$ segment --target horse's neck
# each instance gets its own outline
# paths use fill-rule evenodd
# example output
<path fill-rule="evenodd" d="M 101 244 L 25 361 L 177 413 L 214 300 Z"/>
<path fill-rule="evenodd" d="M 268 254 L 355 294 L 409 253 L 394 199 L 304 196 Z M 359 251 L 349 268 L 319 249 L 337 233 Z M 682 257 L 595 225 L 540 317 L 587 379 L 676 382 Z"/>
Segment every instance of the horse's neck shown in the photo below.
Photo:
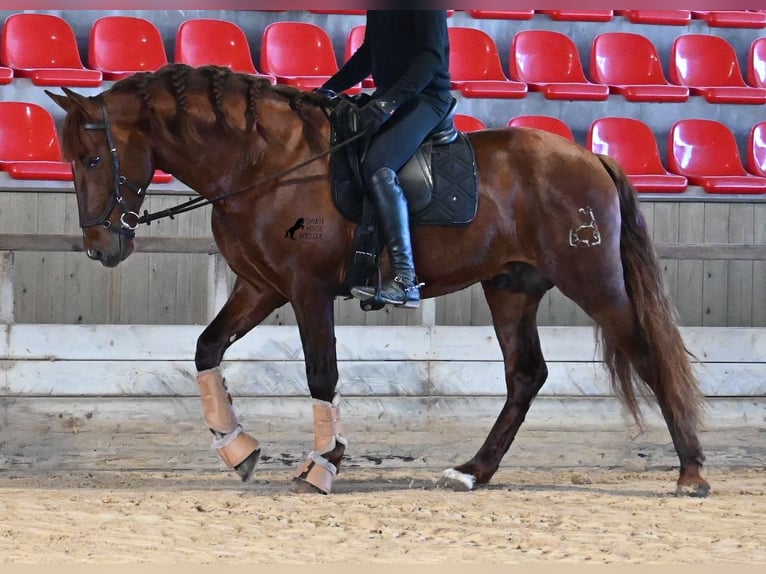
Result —
<path fill-rule="evenodd" d="M 312 152 L 304 139 L 302 122 L 291 112 L 281 119 L 277 114 L 267 115 L 268 120 L 265 124 L 252 130 L 243 147 L 242 139 L 226 133 L 225 127 L 218 126 L 204 134 L 200 143 L 190 142 L 188 147 L 179 147 L 177 142 L 157 142 L 153 148 L 157 168 L 172 174 L 180 181 L 208 199 L 252 185 L 258 180 L 268 181 L 272 177 L 302 163 L 311 156 Z"/>

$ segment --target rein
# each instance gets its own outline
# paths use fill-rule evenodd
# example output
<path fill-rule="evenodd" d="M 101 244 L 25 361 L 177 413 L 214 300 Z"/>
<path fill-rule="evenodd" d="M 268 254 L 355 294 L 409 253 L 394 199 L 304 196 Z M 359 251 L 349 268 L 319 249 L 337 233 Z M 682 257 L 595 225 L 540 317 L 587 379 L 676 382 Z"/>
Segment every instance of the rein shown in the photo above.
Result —
<path fill-rule="evenodd" d="M 264 177 L 238 190 L 226 193 L 211 199 L 198 197 L 173 207 L 160 211 L 152 213 L 145 211 L 143 215 L 137 218 L 134 229 L 140 224 L 149 224 L 153 221 L 167 217 L 172 219 L 175 215 L 197 209 L 248 191 L 266 182 L 282 177 L 300 169 L 313 162 L 337 151 L 366 135 L 366 131 L 357 134 L 300 163 L 273 174 Z"/>
<path fill-rule="evenodd" d="M 114 228 L 108 218 L 116 206 L 120 206 L 123 213 L 120 218 L 121 227 L 112 231 L 131 238 L 135 236 L 135 229 L 142 224 L 148 225 L 153 221 L 165 218 L 173 219 L 175 215 L 194 210 L 246 192 L 266 182 L 277 179 L 296 171 L 317 160 L 338 150 L 367 135 L 366 129 L 320 153 L 315 155 L 300 163 L 273 174 L 268 175 L 240 189 L 209 199 L 200 196 L 171 208 L 152 213 L 145 210 L 143 216 L 129 210 L 121 193 L 122 186 L 127 186 L 139 196 L 145 195 L 146 189 L 132 183 L 120 173 L 120 162 L 111 132 L 111 124 L 109 120 L 105 102 L 101 101 L 101 106 L 103 119 L 101 123 L 91 122 L 83 124 L 83 130 L 104 130 L 111 157 L 113 172 L 113 196 L 100 216 L 80 221 L 80 227 L 84 228 L 102 225 L 107 228 Z"/>

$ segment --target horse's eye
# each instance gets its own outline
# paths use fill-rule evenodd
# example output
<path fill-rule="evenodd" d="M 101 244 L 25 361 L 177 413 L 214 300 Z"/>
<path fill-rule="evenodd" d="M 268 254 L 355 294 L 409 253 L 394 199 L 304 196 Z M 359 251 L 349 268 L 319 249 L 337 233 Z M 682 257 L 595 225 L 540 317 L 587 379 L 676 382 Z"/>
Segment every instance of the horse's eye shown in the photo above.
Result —
<path fill-rule="evenodd" d="M 101 157 L 99 156 L 92 156 L 94 157 L 89 157 L 85 159 L 85 165 L 89 168 L 94 168 L 99 165 L 101 161 Z"/>

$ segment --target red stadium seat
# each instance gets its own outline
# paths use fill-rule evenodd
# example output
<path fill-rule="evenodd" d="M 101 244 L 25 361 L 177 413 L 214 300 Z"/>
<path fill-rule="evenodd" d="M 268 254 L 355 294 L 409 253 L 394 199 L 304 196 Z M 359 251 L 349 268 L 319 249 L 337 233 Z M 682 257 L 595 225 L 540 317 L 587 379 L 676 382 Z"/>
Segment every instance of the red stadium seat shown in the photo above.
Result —
<path fill-rule="evenodd" d="M 712 11 L 692 11 L 692 17 L 696 19 L 703 19 L 710 27 L 749 28 L 762 28 L 766 27 L 766 15 L 763 11 L 751 10 L 741 10 L 725 11 L 716 10 Z"/>
<path fill-rule="evenodd" d="M 686 177 L 668 172 L 662 164 L 656 139 L 649 126 L 637 119 L 622 117 L 603 117 L 592 121 L 587 134 L 586 145 L 592 152 L 609 156 L 619 163 L 636 189 L 641 192 L 684 192 L 688 185 Z"/>
<path fill-rule="evenodd" d="M 338 70 L 338 66 L 331 39 L 328 33 L 318 25 L 306 22 L 286 21 L 273 22 L 266 26 L 261 41 L 261 68 L 264 72 L 274 75 L 279 83 L 292 85 L 305 89 L 318 88 Z M 357 93 L 361 90 L 358 85 L 346 91 L 350 93 Z"/>
<path fill-rule="evenodd" d="M 471 132 L 486 129 L 486 125 L 479 119 L 470 115 L 462 114 L 455 114 L 454 119 L 454 124 L 457 130 L 461 132 Z"/>
<path fill-rule="evenodd" d="M 689 24 L 691 20 L 691 10 L 615 10 L 615 14 L 626 17 L 630 22 L 640 24 L 680 25 L 684 26 Z"/>
<path fill-rule="evenodd" d="M 102 83 L 101 71 L 85 68 L 80 56 L 74 31 L 67 21 L 57 16 L 37 13 L 16 13 L 6 19 L 0 39 L 0 64 L 13 69 L 16 77 L 29 78 L 35 85 L 84 87 L 97 86 Z"/>
<path fill-rule="evenodd" d="M 272 84 L 276 84 L 276 78 L 271 75 L 259 72 L 255 67 L 246 35 L 240 27 L 230 21 L 211 19 L 190 19 L 185 21 L 179 26 L 176 37 L 175 62 L 182 63 L 195 67 L 207 65 L 216 65 L 230 68 L 232 71 L 254 75 L 268 79 Z"/>
<path fill-rule="evenodd" d="M 529 20 L 533 18 L 534 14 L 534 10 L 517 10 L 513 11 L 491 10 L 467 10 L 466 12 L 472 17 L 476 19 L 498 19 L 521 20 Z"/>
<path fill-rule="evenodd" d="M 345 46 L 344 61 L 347 61 L 359 47 L 363 44 L 366 27 L 364 24 L 352 27 L 349 31 Z M 374 88 L 375 84 L 370 76 L 362 81 L 362 87 L 369 88 Z"/>
<path fill-rule="evenodd" d="M 570 140 L 575 141 L 573 134 L 570 127 L 565 122 L 558 118 L 552 116 L 540 115 L 521 115 L 510 119 L 507 124 L 510 127 L 526 127 L 539 129 L 553 133 Z"/>
<path fill-rule="evenodd" d="M 594 81 L 609 86 L 611 93 L 622 94 L 628 101 L 662 102 L 683 102 L 688 100 L 690 88 L 683 86 L 671 85 L 665 77 L 656 47 L 649 39 L 640 34 L 621 32 L 606 32 L 596 36 L 593 41 L 591 51 L 590 74 Z"/>
<path fill-rule="evenodd" d="M 766 88 L 766 37 L 759 37 L 752 41 L 749 51 L 747 70 L 747 82 L 750 86 L 762 88 Z"/>
<path fill-rule="evenodd" d="M 72 180 L 71 165 L 63 160 L 55 124 L 53 117 L 45 108 L 33 103 L 0 101 L 0 169 L 9 173 L 13 177 L 17 179 Z"/>
<path fill-rule="evenodd" d="M 465 27 L 450 27 L 448 31 L 450 44 L 450 74 L 452 82 L 452 88 L 458 90 L 466 97 L 491 98 L 523 98 L 527 93 L 527 84 L 509 80 L 503 72 L 501 60 L 495 43 L 490 35 L 480 29 Z"/>
<path fill-rule="evenodd" d="M 365 15 L 367 10 L 345 10 L 339 9 L 337 10 L 309 10 L 310 13 L 321 14 L 334 14 L 355 15 Z"/>
<path fill-rule="evenodd" d="M 536 10 L 537 13 L 548 15 L 551 19 L 559 21 L 584 21 L 607 22 L 612 20 L 613 16 L 613 10 Z"/>
<path fill-rule="evenodd" d="M 168 63 L 167 57 L 162 37 L 157 27 L 149 21 L 141 18 L 126 16 L 106 16 L 97 20 L 91 28 L 89 36 L 89 52 L 88 63 L 91 68 L 101 71 L 105 80 L 118 80 L 142 71 L 155 71 Z"/>
<path fill-rule="evenodd" d="M 14 75 L 13 71 L 10 67 L 0 66 L 0 85 L 3 85 L 11 83 L 13 81 Z"/>
<path fill-rule="evenodd" d="M 585 76 L 578 49 L 573 40 L 568 36 L 560 32 L 549 30 L 532 29 L 518 32 L 513 38 L 509 62 L 510 79 L 527 83 L 530 91 L 540 91 L 547 99 L 584 100 L 602 101 L 608 99 L 609 89 L 606 85 L 590 83 Z"/>
<path fill-rule="evenodd" d="M 735 50 L 731 44 L 721 37 L 701 34 L 690 34 L 677 37 L 671 47 L 669 74 L 671 82 L 689 87 L 691 94 L 704 96 L 709 102 L 718 103 L 760 104 L 766 103 L 766 89 L 747 86 L 744 81 Z"/>
<path fill-rule="evenodd" d="M 686 176 L 690 184 L 702 186 L 707 193 L 766 194 L 766 178 L 756 176 L 748 173 L 744 168 L 741 161 L 736 140 L 731 130 L 724 124 L 714 120 L 704 119 L 683 119 L 674 123 L 669 133 L 668 148 L 668 167 L 671 172 Z"/>
<path fill-rule="evenodd" d="M 73 177 L 70 163 L 63 160 L 58 136 L 53 116 L 44 108 L 36 104 L 24 102 L 0 102 L 0 169 L 16 179 L 33 180 L 48 180 L 71 181 Z M 156 183 L 166 183 L 173 179 L 171 175 L 157 170 L 152 181 Z"/>
<path fill-rule="evenodd" d="M 766 121 L 762 121 L 755 124 L 750 131 L 747 150 L 747 170 L 751 173 L 758 176 L 766 177 Z"/>

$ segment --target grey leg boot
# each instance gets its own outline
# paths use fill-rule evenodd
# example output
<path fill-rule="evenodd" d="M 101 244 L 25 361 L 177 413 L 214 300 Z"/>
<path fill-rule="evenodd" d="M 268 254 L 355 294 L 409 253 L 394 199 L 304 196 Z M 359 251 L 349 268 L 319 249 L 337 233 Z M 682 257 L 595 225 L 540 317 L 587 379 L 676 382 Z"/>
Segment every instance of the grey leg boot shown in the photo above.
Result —
<path fill-rule="evenodd" d="M 419 308 L 420 290 L 415 273 L 409 225 L 409 217 L 406 199 L 394 171 L 385 167 L 377 170 L 371 177 L 369 193 L 377 211 L 384 239 L 387 246 L 394 277 L 381 283 L 379 295 L 373 286 L 356 286 L 351 289 L 351 293 L 356 299 L 367 300 L 378 296 L 381 302 L 409 308 Z"/>

